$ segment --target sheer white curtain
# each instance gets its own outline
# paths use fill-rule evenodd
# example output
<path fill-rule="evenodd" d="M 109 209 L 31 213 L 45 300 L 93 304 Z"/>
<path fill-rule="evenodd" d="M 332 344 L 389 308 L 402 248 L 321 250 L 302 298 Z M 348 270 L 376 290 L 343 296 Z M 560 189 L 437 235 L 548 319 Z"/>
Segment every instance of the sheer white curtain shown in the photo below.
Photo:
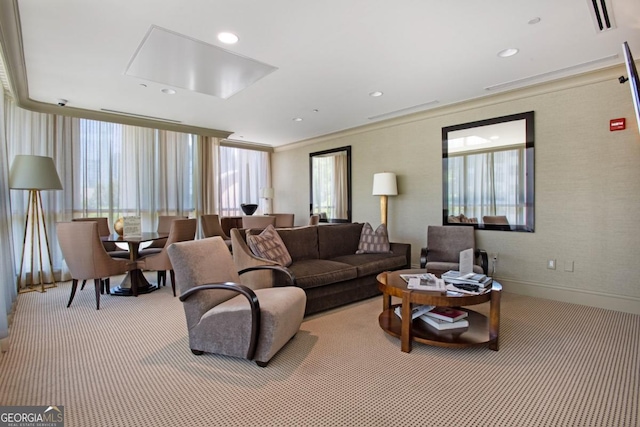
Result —
<path fill-rule="evenodd" d="M 0 351 L 4 352 L 8 349 L 9 318 L 17 297 L 14 263 L 14 252 L 12 234 L 12 221 L 10 197 L 10 191 L 8 185 L 4 184 L 0 186 L 0 253 L 4 254 L 0 258 Z M 4 91 L 0 89 L 0 182 L 8 183 L 10 160 L 6 138 L 5 111 L 5 96 Z"/>
<path fill-rule="evenodd" d="M 240 205 L 244 203 L 250 203 L 259 204 L 260 189 L 269 186 L 269 153 L 233 147 L 221 146 L 220 151 L 219 172 L 220 204 L 219 215 L 224 216 L 234 216 L 243 215 Z"/>
<path fill-rule="evenodd" d="M 511 224 L 524 224 L 526 215 L 525 192 L 525 185 L 524 148 L 514 149 L 448 157 L 449 181 L 448 191 L 450 204 L 448 208 L 450 216 L 462 214 L 470 218 L 477 218 L 481 222 L 483 215 L 506 215 Z"/>
<path fill-rule="evenodd" d="M 348 219 L 348 186 L 347 177 L 348 173 L 347 164 L 347 152 L 341 152 L 334 155 L 334 185 L 333 192 L 334 196 L 335 214 L 333 218 L 344 219 Z"/>

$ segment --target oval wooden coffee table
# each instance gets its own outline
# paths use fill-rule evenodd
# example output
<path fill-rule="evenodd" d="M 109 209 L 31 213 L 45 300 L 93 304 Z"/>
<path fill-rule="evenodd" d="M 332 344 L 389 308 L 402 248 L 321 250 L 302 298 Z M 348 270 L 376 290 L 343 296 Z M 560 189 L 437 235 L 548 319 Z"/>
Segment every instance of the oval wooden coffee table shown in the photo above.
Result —
<path fill-rule="evenodd" d="M 380 273 L 377 277 L 379 288 L 383 295 L 383 310 L 379 317 L 380 327 L 386 332 L 393 336 L 400 338 L 402 352 L 411 352 L 413 341 L 436 346 L 457 348 L 475 346 L 487 346 L 491 349 L 497 351 L 499 346 L 499 335 L 500 301 L 502 286 L 494 280 L 490 291 L 480 295 L 449 296 L 445 293 L 413 290 L 407 288 L 407 283 L 401 278 L 399 274 L 415 274 L 426 273 L 425 269 L 414 269 Z M 469 306 L 484 303 L 490 301 L 490 313 L 488 318 L 482 314 L 465 308 L 468 313 L 469 328 L 438 331 L 419 319 L 411 320 L 411 304 L 418 304 L 448 307 L 458 307 Z M 401 304 L 391 305 L 391 296 L 403 299 Z M 402 320 L 393 312 L 397 306 L 401 306 Z M 431 272 L 435 274 L 442 272 Z"/>

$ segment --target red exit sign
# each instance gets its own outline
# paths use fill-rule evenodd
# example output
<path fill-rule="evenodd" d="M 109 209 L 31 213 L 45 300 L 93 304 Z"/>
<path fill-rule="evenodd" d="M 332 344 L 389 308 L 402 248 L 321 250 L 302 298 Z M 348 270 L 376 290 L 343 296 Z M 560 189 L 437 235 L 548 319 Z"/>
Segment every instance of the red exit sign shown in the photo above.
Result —
<path fill-rule="evenodd" d="M 617 118 L 619 119 L 614 119 L 610 120 L 610 131 L 614 131 L 623 130 L 626 128 L 626 119 L 624 118 Z"/>

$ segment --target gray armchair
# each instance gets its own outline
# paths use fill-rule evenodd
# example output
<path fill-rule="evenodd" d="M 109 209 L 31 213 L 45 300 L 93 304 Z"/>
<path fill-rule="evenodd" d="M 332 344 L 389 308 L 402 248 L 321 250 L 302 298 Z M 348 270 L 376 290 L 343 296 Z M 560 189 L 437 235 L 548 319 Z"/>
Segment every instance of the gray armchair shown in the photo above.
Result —
<path fill-rule="evenodd" d="M 298 331 L 302 321 L 306 304 L 306 294 L 301 288 L 290 286 L 272 288 L 267 286 L 244 286 L 240 280 L 240 275 L 248 271 L 260 268 L 288 271 L 276 266 L 264 266 L 237 271 L 230 252 L 220 236 L 192 241 L 172 244 L 167 250 L 175 272 L 186 317 L 189 335 L 189 343 L 192 353 L 199 355 L 205 352 L 255 360 L 259 366 L 264 367 L 270 360 Z M 289 276 L 293 285 L 293 277 Z"/>
<path fill-rule="evenodd" d="M 429 226 L 427 232 L 427 247 L 421 249 L 421 268 L 426 268 L 431 270 L 446 271 L 459 269 L 459 257 L 461 251 L 472 248 L 474 249 L 475 259 L 474 272 L 488 274 L 488 257 L 486 251 L 476 248 L 475 239 L 475 229 L 471 226 Z"/>

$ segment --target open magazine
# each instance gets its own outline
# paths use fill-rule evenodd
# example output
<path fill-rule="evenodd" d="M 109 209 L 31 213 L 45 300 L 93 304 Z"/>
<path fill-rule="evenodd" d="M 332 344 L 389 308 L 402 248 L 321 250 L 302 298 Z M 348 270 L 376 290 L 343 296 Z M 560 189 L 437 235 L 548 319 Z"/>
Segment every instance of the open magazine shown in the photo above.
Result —
<path fill-rule="evenodd" d="M 421 273 L 419 274 L 401 274 L 400 277 L 407 282 L 407 288 L 415 290 L 429 291 L 446 292 L 445 284 L 445 280 L 441 279 L 430 273 Z"/>

